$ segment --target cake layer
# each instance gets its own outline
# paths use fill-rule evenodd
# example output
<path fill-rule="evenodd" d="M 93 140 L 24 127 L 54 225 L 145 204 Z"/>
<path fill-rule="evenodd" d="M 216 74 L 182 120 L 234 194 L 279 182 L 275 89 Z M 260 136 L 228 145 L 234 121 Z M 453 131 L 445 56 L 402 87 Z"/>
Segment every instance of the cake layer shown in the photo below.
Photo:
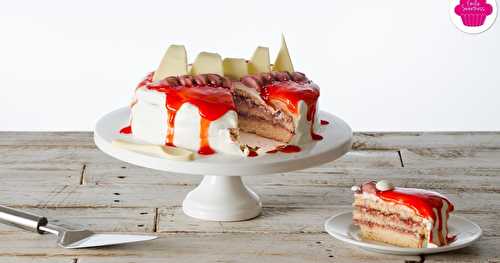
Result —
<path fill-rule="evenodd" d="M 397 214 L 400 218 L 405 219 L 409 219 L 415 222 L 422 222 L 423 218 L 416 213 L 415 210 L 407 206 L 395 203 L 385 202 L 368 194 L 354 194 L 354 200 L 353 207 L 364 207 L 372 210 L 376 210 L 381 211 L 387 214 Z"/>
<path fill-rule="evenodd" d="M 394 213 L 389 213 L 378 210 L 369 209 L 364 207 L 355 207 L 353 211 L 353 220 L 357 220 L 361 221 L 368 222 L 380 225 L 384 225 L 404 231 L 426 235 L 428 232 L 425 225 L 421 222 L 416 222 L 411 219 L 401 217 L 400 214 Z"/>
<path fill-rule="evenodd" d="M 362 222 L 358 222 L 360 229 L 362 238 L 372 240 L 388 243 L 403 247 L 419 248 L 424 247 L 425 239 L 423 236 L 419 236 L 412 233 L 404 232 L 391 228 L 374 224 L 369 224 Z"/>
<path fill-rule="evenodd" d="M 280 125 L 272 123 L 271 121 L 265 120 L 258 118 L 239 115 L 238 124 L 240 129 L 245 132 L 257 134 L 257 135 L 286 143 L 290 142 L 294 135 L 294 134 L 284 128 Z"/>

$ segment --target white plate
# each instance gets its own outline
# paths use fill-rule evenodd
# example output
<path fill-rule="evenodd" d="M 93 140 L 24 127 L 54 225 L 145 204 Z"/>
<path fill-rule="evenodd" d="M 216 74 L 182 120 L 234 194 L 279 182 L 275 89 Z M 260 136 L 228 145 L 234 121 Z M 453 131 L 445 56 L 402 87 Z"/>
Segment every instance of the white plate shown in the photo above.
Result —
<path fill-rule="evenodd" d="M 334 237 L 340 240 L 360 247 L 367 250 L 380 253 L 402 255 L 416 255 L 437 253 L 455 250 L 465 247 L 471 244 L 481 236 L 482 232 L 481 228 L 476 224 L 469 220 L 458 216 L 451 215 L 448 221 L 449 231 L 451 235 L 456 235 L 456 240 L 445 246 L 433 248 L 407 248 L 394 246 L 379 242 L 360 239 L 359 228 L 352 224 L 352 212 L 344 212 L 332 217 L 325 222 L 325 230 Z"/>

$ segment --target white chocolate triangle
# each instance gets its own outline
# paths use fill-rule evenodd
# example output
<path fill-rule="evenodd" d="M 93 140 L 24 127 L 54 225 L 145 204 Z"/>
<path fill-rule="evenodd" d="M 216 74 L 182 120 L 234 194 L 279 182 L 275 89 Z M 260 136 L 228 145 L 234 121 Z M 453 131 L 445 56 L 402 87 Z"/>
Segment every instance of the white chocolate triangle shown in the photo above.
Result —
<path fill-rule="evenodd" d="M 248 70 L 250 74 L 255 74 L 265 72 L 269 72 L 271 71 L 270 60 L 269 52 L 269 48 L 265 47 L 258 47 L 255 51 L 248 65 Z"/>
<path fill-rule="evenodd" d="M 242 77 L 248 75 L 248 68 L 247 63 L 245 59 L 237 58 L 226 58 L 223 60 L 224 74 L 224 75 L 228 77 L 233 80 L 238 80 Z"/>
<path fill-rule="evenodd" d="M 197 57 L 194 62 L 191 69 L 191 74 L 193 75 L 213 73 L 222 76 L 224 75 L 224 71 L 223 62 L 221 57 L 218 53 L 201 52 Z"/>
<path fill-rule="evenodd" d="M 153 81 L 160 80 L 170 76 L 177 76 L 184 75 L 188 74 L 187 65 L 187 54 L 184 45 L 171 45 L 167 50 L 158 68 L 155 72 L 153 76 Z"/>
<path fill-rule="evenodd" d="M 284 36 L 282 34 L 282 41 L 280 50 L 276 58 L 275 62 L 273 66 L 273 71 L 283 71 L 294 72 L 293 64 L 292 63 L 287 46 L 285 40 Z"/>

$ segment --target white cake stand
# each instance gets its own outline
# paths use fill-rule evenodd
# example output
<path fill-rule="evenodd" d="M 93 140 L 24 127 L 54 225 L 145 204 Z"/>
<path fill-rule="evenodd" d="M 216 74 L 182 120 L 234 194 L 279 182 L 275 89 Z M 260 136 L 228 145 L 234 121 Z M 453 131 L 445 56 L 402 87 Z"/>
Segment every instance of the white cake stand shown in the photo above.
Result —
<path fill-rule="evenodd" d="M 319 119 L 328 121 L 330 125 L 324 125 L 319 133 L 325 139 L 301 147 L 302 151 L 295 153 L 285 153 L 267 154 L 252 158 L 248 158 L 223 154 L 216 154 L 208 156 L 197 156 L 194 161 L 178 161 L 170 160 L 154 155 L 127 150 L 115 147 L 111 144 L 114 139 L 123 139 L 138 143 L 143 143 L 128 135 L 119 134 L 119 130 L 128 124 L 130 112 L 129 108 L 121 108 L 107 114 L 98 120 L 94 133 L 94 140 L 100 150 L 120 160 L 140 166 L 175 173 L 200 175 L 204 176 L 199 186 L 190 192 L 183 201 L 183 211 L 189 216 L 205 220 L 226 221 L 239 221 L 253 218 L 261 214 L 262 206 L 259 196 L 243 184 L 241 176 L 269 174 L 299 170 L 323 164 L 335 160 L 350 150 L 352 137 L 352 132 L 349 126 L 341 119 L 331 114 L 324 112 L 319 113 Z M 253 142 L 266 144 L 268 140 L 253 136 Z"/>

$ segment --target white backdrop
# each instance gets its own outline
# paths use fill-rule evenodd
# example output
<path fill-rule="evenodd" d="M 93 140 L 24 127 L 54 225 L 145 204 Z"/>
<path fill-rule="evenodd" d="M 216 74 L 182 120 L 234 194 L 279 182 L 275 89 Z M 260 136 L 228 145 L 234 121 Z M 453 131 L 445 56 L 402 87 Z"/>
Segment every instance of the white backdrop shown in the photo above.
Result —
<path fill-rule="evenodd" d="M 500 21 L 480 35 L 468 35 L 455 28 L 448 16 L 449 1 L 424 0 L 292 1 L 158 1 L 2 1 L 0 11 L 0 79 L 1 83 L 0 118 L 0 130 L 91 130 L 97 118 L 104 113 L 127 104 L 138 81 L 149 71 L 155 69 L 168 45 L 172 43 L 185 44 L 191 61 L 199 51 L 219 52 L 222 56 L 249 57 L 257 45 L 270 46 L 272 61 L 279 47 L 281 32 L 285 34 L 296 69 L 304 72 L 321 86 L 321 108 L 341 116 L 356 130 L 386 131 L 391 130 L 500 130 Z"/>

